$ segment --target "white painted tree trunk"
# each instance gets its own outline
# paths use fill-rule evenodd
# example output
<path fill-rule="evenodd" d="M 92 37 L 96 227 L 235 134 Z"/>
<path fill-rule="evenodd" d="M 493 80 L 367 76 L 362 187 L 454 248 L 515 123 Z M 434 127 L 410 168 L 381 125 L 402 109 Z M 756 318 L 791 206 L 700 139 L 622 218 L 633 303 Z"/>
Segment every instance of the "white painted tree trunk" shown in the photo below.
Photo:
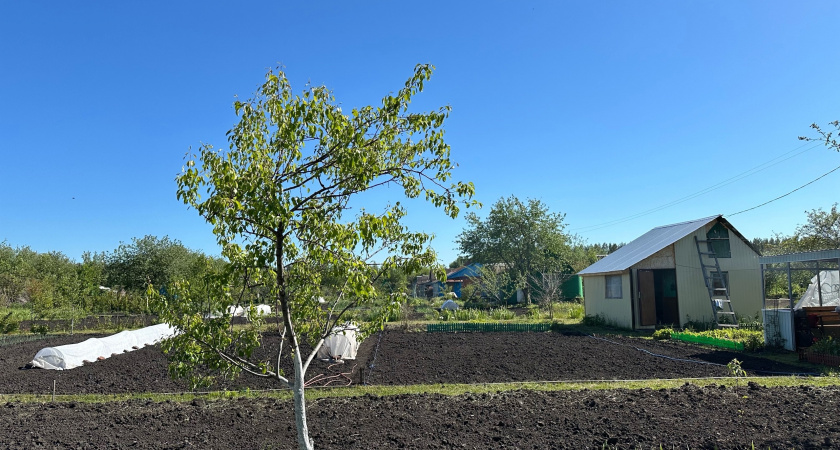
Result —
<path fill-rule="evenodd" d="M 304 390 L 304 375 L 301 355 L 299 349 L 295 349 L 294 358 L 294 384 L 293 388 L 294 410 L 297 432 L 298 445 L 300 450 L 314 450 L 314 445 L 309 436 L 306 415 L 306 408 Z"/>

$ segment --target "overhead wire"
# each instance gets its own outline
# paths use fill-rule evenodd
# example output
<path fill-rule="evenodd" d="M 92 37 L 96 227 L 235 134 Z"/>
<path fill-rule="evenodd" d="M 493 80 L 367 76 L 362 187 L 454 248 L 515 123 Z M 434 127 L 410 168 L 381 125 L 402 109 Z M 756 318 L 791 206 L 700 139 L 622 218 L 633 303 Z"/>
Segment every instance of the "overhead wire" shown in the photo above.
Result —
<path fill-rule="evenodd" d="M 791 150 L 750 169 L 745 171 L 681 198 L 672 201 L 632 215 L 598 224 L 574 228 L 569 230 L 570 231 L 586 233 L 622 223 L 660 211 L 716 190 L 740 180 L 758 173 L 782 163 L 820 146 L 820 142 L 815 143 L 807 142 Z"/>
<path fill-rule="evenodd" d="M 733 213 L 727 215 L 729 217 L 759 208 L 789 195 L 811 184 L 840 169 L 840 166 L 838 166 L 828 172 L 827 172 L 813 180 L 794 189 L 780 196 L 768 201 L 753 207 L 746 209 Z"/>

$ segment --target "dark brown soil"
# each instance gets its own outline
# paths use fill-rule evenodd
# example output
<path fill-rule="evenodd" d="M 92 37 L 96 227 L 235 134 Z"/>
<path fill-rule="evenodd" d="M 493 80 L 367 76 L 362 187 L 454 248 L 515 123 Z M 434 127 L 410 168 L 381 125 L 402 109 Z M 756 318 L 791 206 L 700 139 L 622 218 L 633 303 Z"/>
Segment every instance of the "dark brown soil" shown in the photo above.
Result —
<path fill-rule="evenodd" d="M 520 391 L 451 397 L 436 395 L 412 395 L 321 399 L 309 403 L 310 432 L 318 448 L 341 449 L 405 448 L 412 449 L 605 449 L 731 449 L 735 448 L 778 449 L 837 448 L 840 444 L 840 425 L 834 400 L 840 393 L 840 388 L 765 388 L 755 385 L 732 388 L 684 386 L 678 389 L 547 392 Z M 296 447 L 291 402 L 259 398 L 208 402 L 197 400 L 191 403 L 130 401 L 101 404 L 67 403 L 26 404 L 8 403 L 0 406 L 0 447 L 14 449 L 45 448 L 115 448 L 288 449 Z"/>
<path fill-rule="evenodd" d="M 518 381 L 544 381 L 610 379 L 643 379 L 726 376 L 731 374 L 725 365 L 736 358 L 742 361 L 742 367 L 750 374 L 771 375 L 777 373 L 802 372 L 802 368 L 778 363 L 750 354 L 703 347 L 675 341 L 655 341 L 622 337 L 605 338 L 554 333 L 407 333 L 389 332 L 384 334 L 376 350 L 378 336 L 371 336 L 365 344 L 368 352 L 373 351 L 366 365 L 365 382 L 376 385 L 395 385 L 433 383 L 484 383 Z"/>
<path fill-rule="evenodd" d="M 190 386 L 186 380 L 173 380 L 168 373 L 168 359 L 158 346 L 151 346 L 98 361 L 74 369 L 61 371 L 36 369 L 21 370 L 41 348 L 76 343 L 97 335 L 69 335 L 44 340 L 0 347 L 0 394 L 43 394 L 52 393 L 54 380 L 57 394 L 108 394 L 149 392 L 168 393 L 190 391 Z M 233 380 L 221 380 L 211 389 L 215 390 L 268 389 L 282 388 L 277 380 L 243 376 Z M 270 334 L 264 337 L 265 344 L 259 353 L 268 354 L 279 345 L 279 334 Z M 327 370 L 327 363 L 315 360 L 310 367 L 309 378 L 325 373 L 333 374 Z M 288 374 L 293 373 L 291 360 L 284 360 L 284 371 Z M 345 371 L 360 365 L 348 361 L 347 368 L 340 368 Z"/>
<path fill-rule="evenodd" d="M 395 385 L 437 383 L 492 383 L 496 382 L 612 379 L 639 379 L 727 376 L 731 373 L 724 365 L 735 358 L 743 361 L 743 368 L 753 374 L 800 372 L 802 368 L 784 365 L 750 354 L 717 350 L 673 341 L 662 342 L 620 337 L 598 338 L 550 333 L 418 333 L 387 332 L 381 336 L 373 335 L 362 344 L 356 361 L 350 361 L 336 370 L 349 373 L 353 382 L 377 385 Z M 188 390 L 188 383 L 168 377 L 166 357 L 156 345 L 66 371 L 20 370 L 41 348 L 78 342 L 92 336 L 77 335 L 0 347 L 0 394 L 50 393 L 55 379 L 57 394 L 164 392 L 180 392 Z M 267 389 L 280 388 L 277 381 L 245 376 L 235 380 L 224 381 L 213 389 Z M 335 372 L 328 371 L 326 362 L 314 361 L 306 379 Z M 278 335 L 266 335 L 266 353 L 279 343 Z M 285 373 L 292 374 L 291 365 L 286 364 Z M 657 357 L 650 353 L 669 357 Z"/>
<path fill-rule="evenodd" d="M 320 448 L 337 449 L 402 448 L 515 448 L 526 449 L 577 448 L 721 448 L 832 448 L 840 446 L 840 422 L 835 401 L 840 388 L 764 388 L 754 384 L 737 388 L 684 386 L 680 389 L 541 392 L 524 391 L 450 397 L 431 395 L 321 399 L 309 402 L 310 433 Z M 663 342 L 617 337 L 605 339 L 556 333 L 412 333 L 390 332 L 370 337 L 362 346 L 353 379 L 358 383 L 363 374 L 367 384 L 470 383 L 588 379 L 627 379 L 726 376 L 729 370 L 720 366 L 737 357 L 748 371 L 796 372 L 802 370 L 746 354 L 716 350 L 677 342 Z M 191 403 L 134 401 L 97 404 L 76 403 L 0 404 L 0 448 L 292 448 L 296 447 L 291 402 L 264 398 Z M 187 390 L 185 384 L 167 377 L 167 360 L 158 347 L 150 347 L 68 371 L 18 370 L 42 347 L 78 342 L 91 336 L 74 336 L 0 347 L 0 393 L 49 393 L 55 379 L 58 393 L 174 392 Z M 228 389 L 278 387 L 276 383 L 247 377 L 222 385 Z M 310 371 L 309 378 L 326 371 L 326 364 L 318 362 Z M 277 335 L 268 335 L 268 347 L 276 345 Z"/>

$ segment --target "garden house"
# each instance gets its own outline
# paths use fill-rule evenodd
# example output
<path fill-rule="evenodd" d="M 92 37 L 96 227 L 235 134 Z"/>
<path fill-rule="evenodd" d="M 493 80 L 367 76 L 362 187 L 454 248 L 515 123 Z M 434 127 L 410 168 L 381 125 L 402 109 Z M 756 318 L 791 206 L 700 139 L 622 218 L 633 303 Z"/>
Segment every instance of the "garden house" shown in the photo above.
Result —
<path fill-rule="evenodd" d="M 709 323 L 716 323 L 720 326 L 737 326 L 737 316 L 758 316 L 763 303 L 759 257 L 759 251 L 721 215 L 699 219 L 655 228 L 591 265 L 579 273 L 583 278 L 585 314 L 589 316 L 600 316 L 609 323 L 629 329 L 652 328 L 660 323 L 683 327 L 689 321 Z"/>
<path fill-rule="evenodd" d="M 481 278 L 481 274 L 480 270 L 482 266 L 481 264 L 474 263 L 469 265 L 458 268 L 450 273 L 448 270 L 446 283 L 450 290 L 456 294 L 460 298 L 462 297 L 461 288 L 468 286 L 477 278 Z"/>
<path fill-rule="evenodd" d="M 474 263 L 469 265 L 456 268 L 450 268 L 446 270 L 447 276 L 445 282 L 437 280 L 432 272 L 427 275 L 418 276 L 413 283 L 412 288 L 413 295 L 416 297 L 436 298 L 445 294 L 448 290 L 455 293 L 460 299 L 461 295 L 461 288 L 470 285 L 476 278 L 480 277 L 481 264 Z"/>

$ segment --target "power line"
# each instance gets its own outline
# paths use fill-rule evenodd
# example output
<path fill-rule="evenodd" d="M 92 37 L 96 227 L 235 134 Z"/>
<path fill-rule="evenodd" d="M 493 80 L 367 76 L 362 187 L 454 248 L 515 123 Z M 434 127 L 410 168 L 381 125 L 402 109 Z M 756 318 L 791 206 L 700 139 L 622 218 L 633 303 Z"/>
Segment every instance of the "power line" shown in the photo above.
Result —
<path fill-rule="evenodd" d="M 759 205 L 734 213 L 726 215 L 729 217 L 761 207 L 780 199 L 785 197 L 799 190 L 840 169 L 840 165 L 830 171 L 803 185 L 785 194 L 768 201 Z"/>
<path fill-rule="evenodd" d="M 570 229 L 570 231 L 589 232 L 619 224 L 660 211 L 713 191 L 760 172 L 775 166 L 820 146 L 819 142 L 812 144 L 811 142 L 807 142 L 766 162 L 689 195 L 638 213 L 628 216 L 599 224 Z M 808 147 L 806 148 L 800 151 L 804 147 Z"/>

